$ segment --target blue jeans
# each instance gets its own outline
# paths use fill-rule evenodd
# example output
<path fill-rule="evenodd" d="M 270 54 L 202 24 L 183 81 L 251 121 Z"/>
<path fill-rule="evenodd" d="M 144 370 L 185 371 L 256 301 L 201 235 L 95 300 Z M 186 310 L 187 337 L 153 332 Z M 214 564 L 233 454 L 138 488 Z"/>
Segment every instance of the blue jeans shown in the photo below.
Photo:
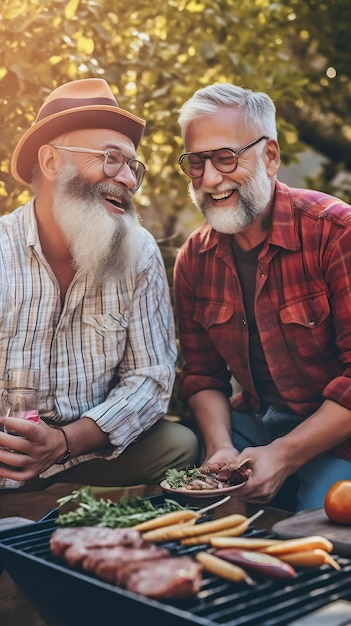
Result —
<path fill-rule="evenodd" d="M 318 508 L 323 507 L 325 496 L 329 488 L 337 481 L 346 479 L 351 481 L 351 463 L 326 452 L 315 457 L 303 466 L 284 485 L 281 491 L 282 497 L 293 504 L 290 508 L 298 510 Z M 305 419 L 296 415 L 283 406 L 269 405 L 264 411 L 254 414 L 232 411 L 232 437 L 235 447 L 240 451 L 249 446 L 257 446 L 266 445 L 278 437 L 285 435 Z M 294 492 L 284 493 L 284 488 L 290 490 L 292 484 Z"/>

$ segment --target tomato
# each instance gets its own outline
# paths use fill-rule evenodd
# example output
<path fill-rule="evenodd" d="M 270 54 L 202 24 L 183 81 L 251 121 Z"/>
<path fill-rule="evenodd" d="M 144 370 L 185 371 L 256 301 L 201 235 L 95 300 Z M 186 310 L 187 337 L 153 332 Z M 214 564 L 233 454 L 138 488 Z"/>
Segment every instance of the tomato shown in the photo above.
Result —
<path fill-rule="evenodd" d="M 327 516 L 331 521 L 338 524 L 351 525 L 351 480 L 340 480 L 333 485 L 327 492 L 324 503 L 324 509 Z"/>

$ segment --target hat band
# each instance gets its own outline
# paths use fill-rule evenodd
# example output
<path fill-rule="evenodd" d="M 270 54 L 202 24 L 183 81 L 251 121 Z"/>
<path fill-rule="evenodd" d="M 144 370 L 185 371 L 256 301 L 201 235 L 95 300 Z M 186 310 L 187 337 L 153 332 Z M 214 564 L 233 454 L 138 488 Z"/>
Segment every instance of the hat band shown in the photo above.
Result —
<path fill-rule="evenodd" d="M 104 98 L 89 98 L 89 101 L 85 98 L 80 99 L 74 98 L 75 99 L 67 98 L 62 98 L 51 102 L 44 106 L 41 111 L 40 111 L 36 120 L 36 123 L 40 121 L 45 118 L 58 113 L 67 112 L 67 110 L 77 108 L 89 106 L 111 106 L 116 108 L 120 108 L 119 107 L 116 101 L 112 99 Z"/>

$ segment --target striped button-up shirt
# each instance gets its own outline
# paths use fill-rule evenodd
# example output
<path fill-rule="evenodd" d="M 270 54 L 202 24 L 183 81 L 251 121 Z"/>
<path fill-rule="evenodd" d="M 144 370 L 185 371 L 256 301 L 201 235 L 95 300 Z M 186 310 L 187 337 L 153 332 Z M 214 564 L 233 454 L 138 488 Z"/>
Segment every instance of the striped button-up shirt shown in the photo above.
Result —
<path fill-rule="evenodd" d="M 264 245 L 258 256 L 254 305 L 256 324 L 270 374 L 281 397 L 281 404 L 286 405 L 298 415 L 307 416 L 319 407 L 325 399 L 329 399 L 351 410 L 351 207 L 340 200 L 316 191 L 289 188 L 277 181 L 272 214 L 272 226 Z M 219 389 L 230 395 L 230 379 L 232 374 L 244 390 L 237 408 L 258 410 L 260 402 L 250 368 L 248 327 L 240 283 L 231 247 L 231 237 L 214 231 L 207 223 L 192 234 L 181 250 L 176 261 L 174 284 L 181 347 L 184 365 L 180 380 L 182 400 L 204 389 Z"/>
<path fill-rule="evenodd" d="M 117 456 L 144 431 L 151 427 L 167 410 L 174 381 L 174 367 L 177 355 L 174 328 L 174 321 L 164 263 L 155 239 L 142 227 L 136 228 L 136 237 L 142 238 L 142 250 L 135 269 L 120 277 L 110 278 L 101 287 L 94 284 L 90 276 L 77 274 L 69 287 L 62 308 L 58 282 L 42 252 L 37 230 L 33 201 L 0 219 L 0 387 L 4 387 L 5 371 L 12 368 L 40 368 L 39 413 L 41 418 L 53 424 L 61 425 L 78 419 L 83 416 L 91 418 L 107 434 L 114 449 L 107 458 Z M 94 454 L 87 454 L 68 461 L 64 468 L 95 457 Z M 45 477 L 62 470 L 62 466 L 54 465 L 44 473 Z M 0 482 L 0 487 L 16 486 L 9 480 Z"/>

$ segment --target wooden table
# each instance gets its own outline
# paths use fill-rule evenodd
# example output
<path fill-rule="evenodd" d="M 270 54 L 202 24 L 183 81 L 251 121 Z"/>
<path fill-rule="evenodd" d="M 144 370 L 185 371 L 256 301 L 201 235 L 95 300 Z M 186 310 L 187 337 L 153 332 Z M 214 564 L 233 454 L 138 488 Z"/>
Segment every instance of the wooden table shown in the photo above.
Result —
<path fill-rule="evenodd" d="M 38 493 L 10 494 L 0 494 L 0 529 L 2 519 L 5 523 L 5 518 L 14 517 L 36 521 L 46 514 L 50 510 L 57 507 L 57 499 L 70 493 L 75 489 L 79 489 L 82 485 L 58 484 Z M 0 626 L 47 626 L 35 610 L 26 597 L 18 588 L 7 573 L 3 572 L 0 576 Z M 246 504 L 233 496 L 229 501 L 213 511 L 214 517 L 219 517 L 233 513 L 241 513 L 249 517 L 262 508 L 264 512 L 252 525 L 256 528 L 271 529 L 275 522 L 293 515 L 289 512 L 269 507 L 261 507 L 257 505 Z M 108 497 L 112 500 L 118 502 L 121 495 L 121 490 L 112 490 L 103 492 L 102 497 Z M 197 507 L 203 507 L 212 503 L 214 499 L 193 499 L 192 504 Z M 138 488 L 136 492 L 142 494 Z"/>

